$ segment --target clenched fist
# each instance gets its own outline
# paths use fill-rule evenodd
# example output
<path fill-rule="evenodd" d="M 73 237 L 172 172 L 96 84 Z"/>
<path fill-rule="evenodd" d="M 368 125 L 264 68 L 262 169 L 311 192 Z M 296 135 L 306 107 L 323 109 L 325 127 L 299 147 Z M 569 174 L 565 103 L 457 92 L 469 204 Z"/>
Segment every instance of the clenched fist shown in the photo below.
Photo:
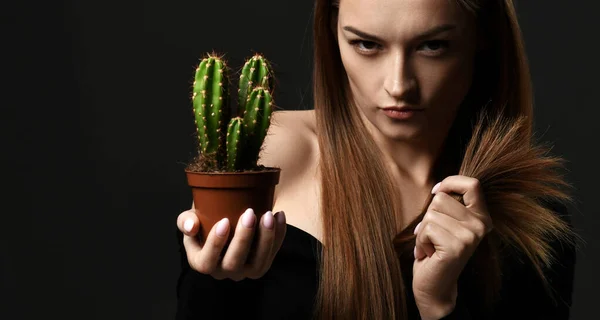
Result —
<path fill-rule="evenodd" d="M 422 319 L 438 319 L 452 312 L 456 304 L 457 294 L 457 284 L 459 276 L 466 264 L 485 235 L 492 230 L 492 222 L 488 212 L 479 181 L 469 177 L 457 175 L 448 177 L 434 187 L 432 191 L 435 195 L 422 220 L 416 227 L 414 231 L 416 235 L 415 260 L 413 267 L 413 291 Z M 464 204 L 453 198 L 450 194 L 462 195 Z"/>

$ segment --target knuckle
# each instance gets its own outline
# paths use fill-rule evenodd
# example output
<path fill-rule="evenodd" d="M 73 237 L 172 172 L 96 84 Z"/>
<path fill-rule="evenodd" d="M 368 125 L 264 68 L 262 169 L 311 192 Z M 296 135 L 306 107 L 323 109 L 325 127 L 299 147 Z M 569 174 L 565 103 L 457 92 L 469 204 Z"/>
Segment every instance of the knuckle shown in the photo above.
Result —
<path fill-rule="evenodd" d="M 477 241 L 478 240 L 479 240 L 485 236 L 486 232 L 486 225 L 482 221 L 478 221 L 474 223 L 474 235 Z"/>
<path fill-rule="evenodd" d="M 463 244 L 465 248 L 472 245 L 476 244 L 478 241 L 478 236 L 473 232 L 467 232 L 465 236 L 465 241 Z"/>
<path fill-rule="evenodd" d="M 428 223 L 424 225 L 423 228 L 424 233 L 429 233 L 429 234 L 434 231 L 434 224 L 432 223 Z"/>
<path fill-rule="evenodd" d="M 440 192 L 433 197 L 433 198 L 431 202 L 433 208 L 438 208 L 442 205 L 443 201 L 443 196 Z"/>
<path fill-rule="evenodd" d="M 194 265 L 194 269 L 200 273 L 205 274 L 211 274 L 214 272 L 215 268 L 213 264 L 203 259 L 197 259 Z"/>
<path fill-rule="evenodd" d="M 236 273 L 240 271 L 240 267 L 239 263 L 229 260 L 227 261 L 223 261 L 221 267 L 224 272 L 231 273 Z"/>
<path fill-rule="evenodd" d="M 434 221 L 436 220 L 440 213 L 433 209 L 427 211 L 422 220 L 422 225 L 428 224 L 429 222 Z"/>
<path fill-rule="evenodd" d="M 479 190 L 481 188 L 481 184 L 479 180 L 475 178 L 472 178 L 470 183 L 471 188 L 475 190 Z"/>
<path fill-rule="evenodd" d="M 439 192 L 435 195 L 439 198 L 438 201 L 443 201 L 449 199 L 451 199 L 451 197 L 448 193 L 444 192 Z"/>

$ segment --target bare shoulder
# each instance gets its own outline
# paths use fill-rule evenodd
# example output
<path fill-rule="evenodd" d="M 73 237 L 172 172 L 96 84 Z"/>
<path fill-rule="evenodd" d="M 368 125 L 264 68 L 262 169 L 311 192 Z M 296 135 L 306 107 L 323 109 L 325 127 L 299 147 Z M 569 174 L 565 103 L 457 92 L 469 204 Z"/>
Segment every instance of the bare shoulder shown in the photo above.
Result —
<path fill-rule="evenodd" d="M 271 116 L 271 123 L 260 154 L 258 164 L 270 167 L 276 167 L 281 168 L 280 182 L 276 189 L 275 198 L 280 191 L 297 182 L 311 167 L 314 163 L 317 149 L 315 130 L 315 123 L 314 110 L 279 110 L 273 112 Z"/>

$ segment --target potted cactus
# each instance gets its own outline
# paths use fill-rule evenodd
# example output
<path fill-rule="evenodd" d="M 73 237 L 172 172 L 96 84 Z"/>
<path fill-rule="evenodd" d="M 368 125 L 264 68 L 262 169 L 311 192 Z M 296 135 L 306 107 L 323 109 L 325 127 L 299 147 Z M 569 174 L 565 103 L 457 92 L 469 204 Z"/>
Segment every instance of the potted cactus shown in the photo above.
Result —
<path fill-rule="evenodd" d="M 242 213 L 248 208 L 253 208 L 256 214 L 261 214 L 272 209 L 274 190 L 279 181 L 280 168 L 265 167 L 257 165 L 262 145 L 268 131 L 273 107 L 271 72 L 270 64 L 262 55 L 256 54 L 247 60 L 241 72 L 239 82 L 236 113 L 230 106 L 230 85 L 228 68 L 224 60 L 213 53 L 202 59 L 196 70 L 192 97 L 193 111 L 196 125 L 198 142 L 198 154 L 185 168 L 188 184 L 192 189 L 194 205 L 200 221 L 200 236 L 204 241 L 213 225 L 225 217 L 229 218 L 231 226 L 235 226 Z M 229 235 L 229 241 L 233 236 L 233 228 Z"/>

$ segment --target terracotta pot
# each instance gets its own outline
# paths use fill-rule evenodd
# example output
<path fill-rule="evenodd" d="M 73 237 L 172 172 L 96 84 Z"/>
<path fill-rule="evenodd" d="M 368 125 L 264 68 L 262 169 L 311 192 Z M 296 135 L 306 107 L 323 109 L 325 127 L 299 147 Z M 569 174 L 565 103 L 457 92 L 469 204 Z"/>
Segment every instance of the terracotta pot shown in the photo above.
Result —
<path fill-rule="evenodd" d="M 197 236 L 205 241 L 208 234 L 215 224 L 226 216 L 230 222 L 229 242 L 233 236 L 239 218 L 247 208 L 253 208 L 258 221 L 265 212 L 272 210 L 275 187 L 279 182 L 281 168 L 268 168 L 263 171 L 231 172 L 216 173 L 212 172 L 196 172 L 186 171 L 187 181 L 192 190 L 194 205 L 201 225 Z"/>

